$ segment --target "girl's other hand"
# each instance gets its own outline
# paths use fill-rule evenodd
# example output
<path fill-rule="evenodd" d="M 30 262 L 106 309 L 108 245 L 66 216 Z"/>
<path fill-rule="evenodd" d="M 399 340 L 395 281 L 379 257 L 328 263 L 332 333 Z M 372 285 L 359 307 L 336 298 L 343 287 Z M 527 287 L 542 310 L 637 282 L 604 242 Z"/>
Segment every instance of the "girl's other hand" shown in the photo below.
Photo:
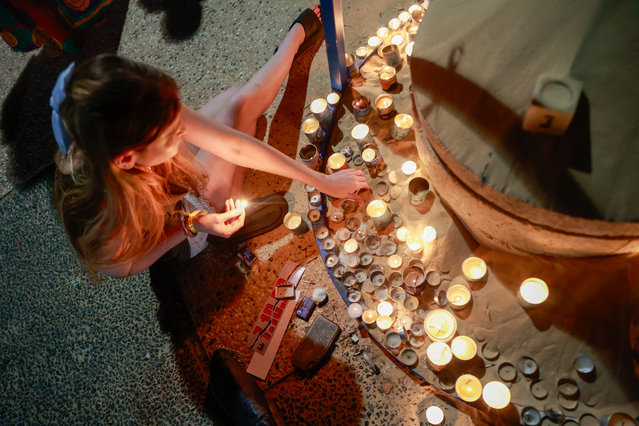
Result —
<path fill-rule="evenodd" d="M 326 176 L 327 187 L 323 192 L 331 196 L 338 198 L 350 198 L 361 202 L 362 200 L 360 196 L 356 192 L 363 189 L 370 189 L 366 179 L 362 171 L 360 170 L 349 168 Z"/>
<path fill-rule="evenodd" d="M 196 230 L 207 233 L 211 235 L 219 236 L 224 238 L 228 238 L 244 226 L 245 218 L 245 209 L 241 205 L 239 200 L 228 199 L 225 203 L 227 211 L 223 213 L 214 213 L 203 216 L 197 221 Z"/>

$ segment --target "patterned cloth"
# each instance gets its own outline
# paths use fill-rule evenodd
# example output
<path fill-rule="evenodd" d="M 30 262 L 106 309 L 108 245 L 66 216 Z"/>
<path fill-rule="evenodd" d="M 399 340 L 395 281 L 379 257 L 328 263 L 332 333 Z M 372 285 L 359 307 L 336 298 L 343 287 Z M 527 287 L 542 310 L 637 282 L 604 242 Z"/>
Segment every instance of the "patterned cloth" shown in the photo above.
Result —
<path fill-rule="evenodd" d="M 4 40 L 14 51 L 25 52 L 33 50 L 45 45 L 56 50 L 68 53 L 78 53 L 83 36 L 83 30 L 101 20 L 113 0 L 0 0 L 0 35 Z"/>

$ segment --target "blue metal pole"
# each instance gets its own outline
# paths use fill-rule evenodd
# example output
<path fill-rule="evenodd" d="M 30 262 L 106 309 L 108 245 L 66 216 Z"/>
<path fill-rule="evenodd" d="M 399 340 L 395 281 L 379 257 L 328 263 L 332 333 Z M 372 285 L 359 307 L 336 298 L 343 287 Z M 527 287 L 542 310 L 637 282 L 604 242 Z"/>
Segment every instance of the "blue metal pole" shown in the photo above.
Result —
<path fill-rule="evenodd" d="M 328 61 L 331 84 L 332 88 L 342 93 L 348 84 L 348 76 L 345 61 L 344 30 L 343 17 L 342 0 L 320 0 L 320 5 L 324 29 Z"/>

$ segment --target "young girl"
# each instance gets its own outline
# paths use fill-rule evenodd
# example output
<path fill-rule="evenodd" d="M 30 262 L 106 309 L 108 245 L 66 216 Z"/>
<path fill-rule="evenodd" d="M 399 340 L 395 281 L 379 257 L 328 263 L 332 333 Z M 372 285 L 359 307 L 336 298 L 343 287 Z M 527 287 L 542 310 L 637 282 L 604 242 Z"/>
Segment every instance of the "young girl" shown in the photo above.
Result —
<path fill-rule="evenodd" d="M 57 155 L 58 171 L 54 192 L 54 201 L 75 250 L 90 270 L 120 277 L 132 275 L 143 271 L 170 250 L 177 251 L 186 238 L 189 242 L 191 255 L 197 254 L 206 244 L 205 240 L 218 242 L 226 237 L 238 242 L 274 228 L 280 224 L 287 205 L 281 194 L 250 202 L 246 212 L 236 199 L 247 167 L 297 179 L 334 197 L 357 197 L 352 192 L 368 187 L 362 172 L 351 169 L 327 176 L 304 166 L 269 146 L 253 138 L 258 118 L 267 110 L 277 94 L 297 53 L 323 36 L 318 7 L 314 6 L 300 15 L 272 57 L 244 87 L 230 88 L 211 100 L 198 112 L 180 103 L 176 83 L 160 70 L 113 55 L 100 55 L 76 67 L 71 66 L 60 75 L 51 99 L 54 134 L 62 152 Z"/>

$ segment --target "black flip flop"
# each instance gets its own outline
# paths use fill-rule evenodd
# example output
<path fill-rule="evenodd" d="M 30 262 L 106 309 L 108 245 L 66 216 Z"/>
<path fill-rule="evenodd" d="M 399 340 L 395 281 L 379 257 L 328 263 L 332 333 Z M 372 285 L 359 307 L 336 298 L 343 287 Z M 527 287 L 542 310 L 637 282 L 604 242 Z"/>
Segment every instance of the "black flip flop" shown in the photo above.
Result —
<path fill-rule="evenodd" d="M 308 47 L 312 46 L 320 40 L 324 40 L 324 31 L 322 22 L 311 8 L 307 8 L 299 15 L 289 28 L 289 31 L 297 22 L 303 26 L 305 33 L 305 39 L 298 49 L 296 57 L 305 51 Z M 279 49 L 276 47 L 274 54 Z"/>
<path fill-rule="evenodd" d="M 226 247 L 239 244 L 250 239 L 270 231 L 282 224 L 284 217 L 288 211 L 288 203 L 281 193 L 277 193 L 268 196 L 256 199 L 250 200 L 246 209 L 246 218 L 244 226 L 228 239 L 211 235 L 207 236 L 207 241 L 211 244 L 222 245 Z"/>

